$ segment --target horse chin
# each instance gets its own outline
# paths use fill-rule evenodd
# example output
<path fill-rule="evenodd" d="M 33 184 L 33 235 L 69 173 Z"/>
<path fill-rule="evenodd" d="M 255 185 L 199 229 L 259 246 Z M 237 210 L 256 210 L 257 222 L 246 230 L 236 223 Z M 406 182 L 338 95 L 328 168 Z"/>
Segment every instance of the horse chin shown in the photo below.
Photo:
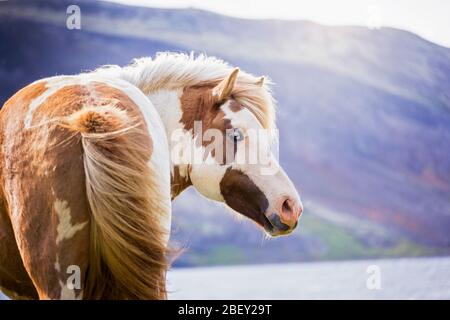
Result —
<path fill-rule="evenodd" d="M 291 234 L 293 230 L 284 231 L 278 230 L 266 230 L 266 229 L 264 230 L 267 236 L 268 235 L 270 238 L 274 238 L 283 236 L 287 236 Z"/>

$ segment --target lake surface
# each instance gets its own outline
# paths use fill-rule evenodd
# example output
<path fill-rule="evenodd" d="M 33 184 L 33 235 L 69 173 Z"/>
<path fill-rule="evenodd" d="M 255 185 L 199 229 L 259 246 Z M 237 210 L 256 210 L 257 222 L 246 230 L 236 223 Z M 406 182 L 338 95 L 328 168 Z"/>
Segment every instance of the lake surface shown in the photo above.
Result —
<path fill-rule="evenodd" d="M 187 269 L 177 269 L 169 272 L 169 287 L 171 299 L 450 299 L 450 258 L 415 258 L 407 259 L 310 263 L 249 266 L 218 267 Z"/>
<path fill-rule="evenodd" d="M 168 278 L 170 294 L 169 299 L 450 299 L 450 258 L 416 258 L 408 259 L 307 263 L 249 266 L 217 267 L 185 269 L 175 269 L 169 272 Z M 379 277 L 377 282 L 374 277 Z M 369 288 L 367 284 L 369 278 Z"/>

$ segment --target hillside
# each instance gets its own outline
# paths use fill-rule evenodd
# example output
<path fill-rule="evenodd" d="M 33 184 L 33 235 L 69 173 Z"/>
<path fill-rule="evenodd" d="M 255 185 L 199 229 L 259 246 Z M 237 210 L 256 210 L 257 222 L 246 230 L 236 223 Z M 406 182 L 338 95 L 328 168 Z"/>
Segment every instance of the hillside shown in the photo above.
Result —
<path fill-rule="evenodd" d="M 271 262 L 446 254 L 450 252 L 450 49 L 433 44 L 409 32 L 388 28 L 373 31 L 362 27 L 327 27 L 304 21 L 251 20 L 233 18 L 193 9 L 179 10 L 130 7 L 103 2 L 85 1 L 24 1 L 0 2 L 0 105 L 17 90 L 36 79 L 57 74 L 74 74 L 105 64 L 127 64 L 134 58 L 168 50 L 205 52 L 222 58 L 252 73 L 269 75 L 276 84 L 274 92 L 279 104 L 278 122 L 280 133 L 280 161 L 300 191 L 305 204 L 305 213 L 297 232 L 291 237 L 267 241 L 249 222 L 238 222 L 221 207 L 200 199 L 192 189 L 175 201 L 173 240 L 190 248 L 179 260 L 178 265 Z M 68 30 L 65 26 L 65 11 L 68 4 L 79 4 L 82 12 L 82 30 Z"/>

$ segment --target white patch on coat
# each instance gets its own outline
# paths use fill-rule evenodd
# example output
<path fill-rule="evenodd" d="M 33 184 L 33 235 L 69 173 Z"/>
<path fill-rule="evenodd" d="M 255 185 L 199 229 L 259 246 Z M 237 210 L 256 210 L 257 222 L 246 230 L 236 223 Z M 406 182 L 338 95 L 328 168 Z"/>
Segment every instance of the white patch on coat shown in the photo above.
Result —
<path fill-rule="evenodd" d="M 57 235 L 56 244 L 59 244 L 61 241 L 71 239 L 75 234 L 77 232 L 81 230 L 86 226 L 88 222 L 85 222 L 76 224 L 72 224 L 71 217 L 71 211 L 67 201 L 63 200 L 63 201 L 57 199 L 54 203 L 53 207 L 58 216 L 59 222 L 57 228 Z"/>
<path fill-rule="evenodd" d="M 182 115 L 181 101 L 180 101 L 182 94 L 182 90 L 161 90 L 151 94 L 147 96 L 157 110 L 160 117 L 165 127 L 167 137 L 170 137 L 171 133 L 175 130 L 182 127 L 182 125 L 180 122 Z"/>
<path fill-rule="evenodd" d="M 220 184 L 226 171 L 229 166 L 221 165 L 215 163 L 213 164 L 206 164 L 192 165 L 192 168 L 190 172 L 190 177 L 193 185 L 201 194 L 209 199 L 221 202 L 225 201 L 224 200 L 220 188 Z"/>

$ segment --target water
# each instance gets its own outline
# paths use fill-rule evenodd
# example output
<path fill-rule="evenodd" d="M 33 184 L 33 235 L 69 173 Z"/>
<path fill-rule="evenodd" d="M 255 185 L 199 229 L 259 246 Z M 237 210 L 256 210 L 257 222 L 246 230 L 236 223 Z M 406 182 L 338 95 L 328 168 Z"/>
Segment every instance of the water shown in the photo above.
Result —
<path fill-rule="evenodd" d="M 169 272 L 168 285 L 171 292 L 169 299 L 450 299 L 450 258 L 415 258 L 408 259 L 312 263 L 286 264 L 251 266 L 217 267 L 186 269 L 176 269 Z M 381 288 L 370 290 L 367 286 L 367 280 L 371 275 L 366 272 L 374 267 L 379 271 Z"/>
<path fill-rule="evenodd" d="M 172 292 L 169 297 L 173 299 L 450 299 L 450 258 L 416 258 L 408 259 L 312 263 L 227 267 L 217 267 L 173 270 L 169 274 L 169 288 Z M 368 289 L 367 282 L 369 277 L 373 280 L 379 270 L 381 289 Z M 377 283 L 369 281 L 372 285 Z"/>

